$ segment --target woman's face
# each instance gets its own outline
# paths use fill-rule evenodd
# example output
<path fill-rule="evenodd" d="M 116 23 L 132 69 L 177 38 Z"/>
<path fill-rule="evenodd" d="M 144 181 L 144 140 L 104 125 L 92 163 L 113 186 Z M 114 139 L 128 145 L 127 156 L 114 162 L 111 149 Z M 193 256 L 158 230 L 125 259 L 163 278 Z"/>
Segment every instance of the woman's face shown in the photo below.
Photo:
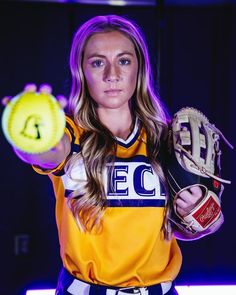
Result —
<path fill-rule="evenodd" d="M 138 67 L 138 62 L 134 46 L 130 39 L 123 34 L 117 31 L 111 31 L 113 32 L 99 33 L 94 34 L 88 41 L 84 49 L 83 70 L 90 95 L 97 104 L 99 109 L 116 109 L 123 110 L 129 107 L 129 101 L 135 91 L 137 79 Z"/>

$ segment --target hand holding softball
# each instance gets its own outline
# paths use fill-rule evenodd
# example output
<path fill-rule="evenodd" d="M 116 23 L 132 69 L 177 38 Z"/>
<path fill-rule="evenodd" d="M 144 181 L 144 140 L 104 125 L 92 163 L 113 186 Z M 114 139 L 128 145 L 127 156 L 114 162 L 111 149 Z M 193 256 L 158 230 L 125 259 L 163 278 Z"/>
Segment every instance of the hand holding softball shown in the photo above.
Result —
<path fill-rule="evenodd" d="M 66 99 L 61 96 L 56 99 L 51 93 L 51 87 L 48 85 L 42 85 L 37 93 L 37 89 L 34 84 L 30 84 L 25 87 L 24 91 L 11 99 L 6 98 L 2 100 L 4 104 L 6 104 L 2 117 L 2 127 L 5 136 L 11 145 L 20 150 L 27 153 L 36 154 L 46 152 L 58 144 L 63 136 L 66 122 L 63 108 L 66 104 Z"/>

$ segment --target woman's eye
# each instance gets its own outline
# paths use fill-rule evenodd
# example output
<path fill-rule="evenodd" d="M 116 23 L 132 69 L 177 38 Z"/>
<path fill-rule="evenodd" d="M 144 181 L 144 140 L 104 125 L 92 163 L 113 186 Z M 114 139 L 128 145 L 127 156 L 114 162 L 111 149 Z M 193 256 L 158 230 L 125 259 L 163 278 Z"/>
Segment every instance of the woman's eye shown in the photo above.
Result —
<path fill-rule="evenodd" d="M 96 60 L 91 63 L 93 67 L 96 67 L 94 68 L 99 67 L 100 67 L 104 65 L 104 62 L 101 60 Z"/>
<path fill-rule="evenodd" d="M 130 60 L 128 59 L 120 59 L 119 62 L 119 64 L 124 65 L 129 65 L 130 64 Z"/>

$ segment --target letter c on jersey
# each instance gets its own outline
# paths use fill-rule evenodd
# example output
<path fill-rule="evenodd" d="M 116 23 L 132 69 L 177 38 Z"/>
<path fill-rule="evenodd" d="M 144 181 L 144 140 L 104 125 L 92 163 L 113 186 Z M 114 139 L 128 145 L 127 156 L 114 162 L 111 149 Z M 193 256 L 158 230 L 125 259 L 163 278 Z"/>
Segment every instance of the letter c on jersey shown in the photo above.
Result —
<path fill-rule="evenodd" d="M 108 191 L 107 189 L 108 196 L 128 196 L 129 192 L 129 185 L 133 184 L 134 188 L 134 191 L 140 196 L 146 197 L 150 197 L 155 196 L 156 191 L 154 190 L 156 189 L 149 189 L 145 188 L 145 175 L 146 173 L 150 173 L 153 175 L 152 167 L 147 165 L 140 165 L 135 168 L 133 172 L 133 178 L 132 182 L 131 182 L 127 180 L 129 167 L 128 165 L 116 165 L 109 171 L 108 176 Z"/>
<path fill-rule="evenodd" d="M 155 195 L 155 189 L 149 190 L 145 189 L 144 185 L 145 183 L 145 173 L 151 173 L 153 176 L 153 172 L 151 166 L 143 165 L 141 165 L 136 168 L 134 172 L 134 181 L 133 179 L 134 184 L 134 188 L 137 194 L 141 196 L 145 196 L 150 197 Z"/>

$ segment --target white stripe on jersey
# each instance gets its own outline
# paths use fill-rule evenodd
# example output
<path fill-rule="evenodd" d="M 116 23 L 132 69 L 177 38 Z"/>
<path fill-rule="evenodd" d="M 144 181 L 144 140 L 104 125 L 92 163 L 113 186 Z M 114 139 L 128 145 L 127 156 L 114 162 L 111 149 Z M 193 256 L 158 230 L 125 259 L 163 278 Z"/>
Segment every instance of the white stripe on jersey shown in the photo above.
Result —
<path fill-rule="evenodd" d="M 148 162 L 147 157 L 140 156 L 129 159 L 117 159 L 112 170 L 109 164 L 105 169 L 103 175 L 106 195 L 108 200 L 154 200 L 165 200 L 165 191 L 163 190 L 158 177 Z M 77 162 L 72 169 L 70 178 L 66 173 L 62 177 L 65 190 L 71 191 L 80 190 L 82 195 L 84 191 L 83 186 L 85 185 L 87 178 L 82 158 L 77 161 Z"/>

